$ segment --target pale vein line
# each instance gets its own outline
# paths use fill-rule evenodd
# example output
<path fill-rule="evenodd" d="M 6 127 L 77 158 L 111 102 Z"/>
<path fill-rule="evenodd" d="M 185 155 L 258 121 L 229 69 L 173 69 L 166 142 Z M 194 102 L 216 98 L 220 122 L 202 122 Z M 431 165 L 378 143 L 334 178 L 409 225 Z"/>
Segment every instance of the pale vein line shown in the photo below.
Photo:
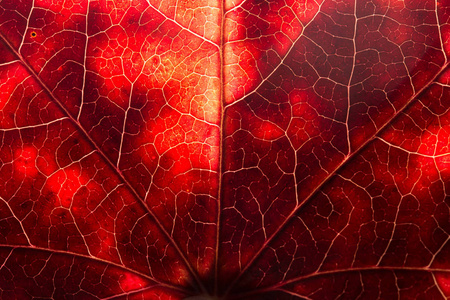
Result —
<path fill-rule="evenodd" d="M 302 295 L 298 293 L 284 289 L 277 289 L 277 290 L 288 294 L 293 296 L 300 297 L 303 299 L 309 300 L 313 300 L 313 298 L 310 298 L 304 295 Z M 341 299 L 343 298 L 337 297 L 334 299 Z"/>
<path fill-rule="evenodd" d="M 81 89 L 81 93 L 80 106 L 78 110 L 78 114 L 76 118 L 76 119 L 79 123 L 80 120 L 81 114 L 83 108 L 85 93 L 84 93 L 86 85 L 86 77 L 87 73 L 86 66 L 87 55 L 87 51 L 89 40 L 88 31 L 87 33 L 89 26 L 89 16 L 90 8 L 89 10 L 90 2 L 92 0 L 88 0 L 86 16 L 85 15 L 86 23 L 85 25 L 86 29 L 86 39 L 84 53 L 83 59 L 84 59 L 82 67 L 83 67 L 83 81 Z"/>
<path fill-rule="evenodd" d="M 33 11 L 35 4 L 35 0 L 32 0 L 30 11 L 27 17 L 23 16 L 20 14 L 23 17 L 27 20 L 27 23 L 21 40 L 18 51 L 20 52 L 22 48 L 26 35 L 26 32 L 29 27 L 29 23 L 30 17 Z"/>
<path fill-rule="evenodd" d="M 60 122 L 60 121 L 69 120 L 69 118 L 67 117 L 63 117 L 44 123 L 36 124 L 34 125 L 20 126 L 12 128 L 10 128 L 0 129 L 0 131 L 5 132 L 11 131 L 15 131 L 20 130 L 18 131 L 29 129 L 33 129 L 41 127 L 48 126 L 52 124 Z"/>
<path fill-rule="evenodd" d="M 0 267 L 0 271 L 1 270 L 4 268 L 8 261 L 14 250 L 14 249 L 13 247 L 10 251 L 10 252 L 6 258 L 5 259 L 3 263 Z"/>
<path fill-rule="evenodd" d="M 225 9 L 225 1 L 221 1 L 220 8 L 221 17 L 220 36 L 219 58 L 220 60 L 220 97 L 219 102 L 220 108 L 219 117 L 220 115 L 219 134 L 219 150 L 218 181 L 217 207 L 216 218 L 216 234 L 214 260 L 214 281 L 213 294 L 217 295 L 219 284 L 219 259 L 220 237 L 220 226 L 222 210 L 222 192 L 223 164 L 224 154 L 223 152 L 225 132 L 223 129 L 224 125 L 224 86 L 224 32 L 226 16 Z"/>
<path fill-rule="evenodd" d="M 225 18 L 227 14 L 234 11 L 243 6 L 244 3 L 248 1 L 244 0 L 239 4 L 237 5 L 225 12 L 224 16 Z M 224 11 L 225 11 L 224 7 L 223 10 Z M 223 0 L 222 3 L 224 2 Z"/>
<path fill-rule="evenodd" d="M 21 228 L 23 233 L 25 236 L 29 244 L 29 245 L 33 245 L 32 244 L 24 227 L 23 226 L 21 219 L 20 221 L 19 219 L 14 212 L 7 201 L 1 197 L 0 196 L 0 200 L 3 201 L 10 211 L 12 215 L 20 225 Z"/>
<path fill-rule="evenodd" d="M 433 279 L 433 283 L 434 281 L 435 287 L 436 287 L 443 298 L 444 299 L 448 299 L 447 295 L 446 297 L 445 295 L 438 283 L 437 281 L 434 273 L 431 274 L 431 275 Z"/>
<path fill-rule="evenodd" d="M 305 36 L 304 33 L 309 25 L 315 18 L 319 13 L 322 5 L 324 3 L 320 4 L 316 13 L 307 24 L 305 24 L 301 33 L 292 43 L 291 47 L 287 50 L 285 55 L 281 60 L 279 64 L 274 68 L 272 72 L 262 79 L 260 83 L 253 89 L 253 91 L 230 103 L 223 108 L 225 109 L 238 103 L 247 97 L 251 95 L 257 91 L 264 83 L 267 79 L 271 77 L 283 64 L 284 66 L 284 62 L 293 50 L 294 49 L 296 44 L 301 38 Z"/>
<path fill-rule="evenodd" d="M 424 154 L 417 152 L 413 151 L 409 151 L 405 149 L 400 146 L 393 144 L 378 136 L 375 138 L 381 141 L 389 146 L 400 150 L 407 153 L 416 155 L 429 158 L 435 158 L 444 157 L 450 155 L 450 153 L 446 153 L 437 155 L 430 155 Z"/>
<path fill-rule="evenodd" d="M 0 67 L 7 66 L 15 63 L 18 62 L 20 63 L 20 60 L 14 60 L 0 64 Z"/>
<path fill-rule="evenodd" d="M 441 246 L 436 252 L 436 253 L 433 254 L 433 257 L 430 262 L 428 266 L 426 267 L 430 267 L 433 263 L 436 258 L 441 252 L 445 247 L 449 241 L 450 240 L 450 236 L 448 236 L 445 242 L 443 242 Z"/>
<path fill-rule="evenodd" d="M 130 81 L 131 85 L 131 92 L 129 95 L 127 105 L 127 109 L 125 110 L 125 114 L 121 133 L 120 146 L 119 144 L 118 156 L 116 166 L 119 170 L 120 163 L 122 156 L 122 151 L 124 139 L 126 127 L 127 126 L 128 114 L 131 108 L 131 100 L 133 95 L 134 89 L 134 83 L 136 82 L 131 83 Z M 123 59 L 122 62 L 122 68 L 124 68 L 123 63 Z M 142 68 L 141 70 L 141 75 L 142 73 Z M 137 79 L 139 77 L 136 77 L 136 81 Z"/>
<path fill-rule="evenodd" d="M 349 155 L 351 152 L 351 145 L 350 136 L 349 121 L 351 102 L 351 81 L 352 81 L 355 68 L 357 52 L 356 45 L 356 36 L 358 23 L 358 19 L 356 15 L 356 11 L 357 1 L 355 0 L 354 11 L 355 25 L 354 23 L 353 41 L 352 39 L 353 47 L 353 58 L 352 69 L 349 78 L 347 86 L 347 112 L 345 124 L 346 128 L 347 136 L 347 141 L 348 153 L 345 155 Z"/>
<path fill-rule="evenodd" d="M 435 1 L 435 9 L 436 23 L 438 28 L 439 40 L 440 38 L 441 51 L 443 54 L 445 60 L 445 64 L 447 61 L 447 56 L 445 52 L 444 46 L 444 42 L 443 40 L 441 26 L 438 14 L 438 1 Z"/>

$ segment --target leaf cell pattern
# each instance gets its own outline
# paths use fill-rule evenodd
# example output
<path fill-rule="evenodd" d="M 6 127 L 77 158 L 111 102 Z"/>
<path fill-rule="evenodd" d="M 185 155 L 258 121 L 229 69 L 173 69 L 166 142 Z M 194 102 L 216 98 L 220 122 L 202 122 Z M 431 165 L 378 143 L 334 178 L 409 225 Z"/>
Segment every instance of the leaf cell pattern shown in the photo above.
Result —
<path fill-rule="evenodd" d="M 233 0 L 165 1 L 143 0 L 1 0 L 0 9 L 0 299 L 12 299 L 264 299 L 447 299 L 450 295 L 449 257 L 450 253 L 450 69 L 450 1 L 444 0 Z"/>

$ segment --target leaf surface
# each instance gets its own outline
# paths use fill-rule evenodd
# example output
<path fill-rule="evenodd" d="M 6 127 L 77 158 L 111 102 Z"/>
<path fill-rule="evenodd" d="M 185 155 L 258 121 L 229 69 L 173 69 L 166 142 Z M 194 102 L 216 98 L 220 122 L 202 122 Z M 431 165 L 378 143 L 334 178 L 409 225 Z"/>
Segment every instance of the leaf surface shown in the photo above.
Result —
<path fill-rule="evenodd" d="M 330 0 L 240 1 L 118 1 L 91 0 L 87 1 L 5 0 L 0 2 L 0 293 L 1 299 L 206 299 L 209 295 L 227 299 L 393 299 L 443 299 L 450 296 L 449 266 L 450 112 L 449 68 L 450 1 L 334 1 Z"/>

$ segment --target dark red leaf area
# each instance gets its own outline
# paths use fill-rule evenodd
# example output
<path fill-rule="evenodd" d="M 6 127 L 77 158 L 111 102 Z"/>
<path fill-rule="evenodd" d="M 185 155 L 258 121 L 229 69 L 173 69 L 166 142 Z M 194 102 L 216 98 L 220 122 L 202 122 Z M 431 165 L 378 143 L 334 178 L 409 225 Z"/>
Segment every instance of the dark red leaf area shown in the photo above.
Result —
<path fill-rule="evenodd" d="M 0 0 L 0 299 L 12 299 L 244 299 L 442 299 L 450 297 L 450 196 L 450 71 L 448 63 L 450 32 L 450 1 L 416 0 L 270 0 L 202 0 L 194 1 L 122 0 L 58 1 Z"/>
<path fill-rule="evenodd" d="M 262 291 L 259 293 L 249 293 L 239 299 L 256 299 L 261 300 L 278 299 L 282 300 L 301 299 L 336 299 L 340 298 L 347 299 L 395 299 L 399 298 L 404 299 L 438 299 L 442 297 L 439 290 L 435 285 L 433 278 L 426 273 L 415 273 L 400 271 L 381 271 L 377 273 L 372 273 L 368 269 L 366 272 L 356 271 L 331 275 L 310 279 L 306 279 L 300 284 L 291 284 L 273 291 Z"/>
<path fill-rule="evenodd" d="M 225 268 L 230 277 L 234 277 L 273 234 L 279 231 L 279 227 L 290 213 L 303 205 L 303 201 L 350 155 L 375 134 L 437 74 L 442 70 L 445 59 L 440 47 L 440 30 L 431 22 L 436 21 L 436 11 L 427 8 L 427 3 L 416 1 L 406 6 L 394 6 L 354 5 L 349 2 L 336 4 L 330 1 L 323 3 L 320 11 L 306 28 L 283 62 L 255 92 L 227 108 L 225 120 L 225 149 L 229 149 L 224 162 L 224 181 L 222 241 Z M 321 258 L 317 258 L 313 246 L 320 238 L 311 236 L 311 245 L 298 236 L 304 247 L 299 253 L 306 254 L 305 263 L 319 263 Z M 324 203 L 316 203 L 321 194 L 304 208 L 314 214 L 317 206 L 325 211 L 325 218 L 333 199 L 324 198 Z M 358 196 L 347 204 L 347 209 L 340 213 L 342 225 L 350 221 L 349 215 L 358 203 L 371 204 L 360 200 Z M 313 217 L 309 223 L 295 226 L 307 230 L 318 224 Z M 361 170 L 379 175 L 374 166 L 364 165 Z M 409 190 L 414 184 L 416 177 L 408 182 L 397 182 Z M 327 228 L 336 233 L 340 232 L 336 224 L 327 224 Z M 333 181 L 348 198 L 348 191 L 337 181 Z M 412 171 L 423 166 L 403 166 Z M 393 153 L 407 159 L 408 155 L 404 153 Z M 370 160 L 378 163 L 379 157 L 373 156 Z M 295 266 L 293 270 L 304 270 L 303 266 Z M 353 166 L 346 166 L 352 172 L 356 171 Z M 280 266 L 275 262 L 270 266 Z M 358 211 L 355 216 L 362 217 Z"/>
<path fill-rule="evenodd" d="M 303 284 L 292 287 L 292 295 L 308 295 L 308 299 L 335 299 L 340 297 L 344 298 L 355 299 L 359 297 L 365 299 L 394 299 L 398 298 L 405 299 L 438 299 L 442 296 L 433 279 L 428 273 L 416 273 L 397 271 L 383 271 L 378 273 L 364 272 L 352 272 L 349 274 L 341 274 L 325 279 L 321 278 L 306 280 Z"/>
<path fill-rule="evenodd" d="M 393 285 L 384 275 L 387 267 L 423 271 L 429 286 L 443 275 L 428 273 L 434 269 L 449 269 L 448 263 L 449 203 L 450 175 L 448 153 L 437 147 L 442 143 L 447 146 L 450 113 L 446 96 L 437 101 L 430 96 L 438 91 L 442 94 L 450 90 L 436 82 L 410 108 L 403 113 L 374 141 L 335 175 L 308 204 L 301 209 L 249 271 L 249 276 L 241 282 L 253 286 L 276 286 L 281 280 L 295 282 L 290 291 L 316 299 L 322 299 L 324 294 L 333 295 L 328 289 L 319 293 L 320 288 L 310 290 L 310 284 L 302 281 L 307 278 L 321 277 L 319 286 L 331 285 L 321 281 L 336 281 L 335 277 L 359 268 L 375 277 L 379 277 Z M 346 297 L 355 298 L 367 288 L 362 286 L 354 291 L 344 291 Z M 350 281 L 362 282 L 359 274 Z M 410 138 L 421 138 L 420 145 Z M 339 293 L 343 292 L 342 288 L 336 288 Z M 398 138 L 399 130 L 403 136 Z M 389 293 L 393 288 L 386 288 Z M 391 297 L 386 295 L 381 298 Z"/>
<path fill-rule="evenodd" d="M 147 295 L 153 297 L 149 299 L 159 299 L 155 296 L 160 295 L 161 299 L 168 299 L 163 296 L 166 292 L 151 282 L 124 270 L 101 262 L 94 262 L 84 257 L 68 257 L 64 254 L 45 251 L 25 247 L 13 249 L 1 249 L 0 254 L 0 261 L 2 268 L 0 275 L 1 299 L 26 299 L 32 297 L 36 298 L 73 299 L 92 299 L 105 298 L 111 295 L 117 295 L 119 300 L 121 295 L 126 296 L 130 290 L 148 289 Z M 131 297 L 128 299 L 144 299 L 140 297 Z M 173 296 L 181 296 L 174 293 Z"/>

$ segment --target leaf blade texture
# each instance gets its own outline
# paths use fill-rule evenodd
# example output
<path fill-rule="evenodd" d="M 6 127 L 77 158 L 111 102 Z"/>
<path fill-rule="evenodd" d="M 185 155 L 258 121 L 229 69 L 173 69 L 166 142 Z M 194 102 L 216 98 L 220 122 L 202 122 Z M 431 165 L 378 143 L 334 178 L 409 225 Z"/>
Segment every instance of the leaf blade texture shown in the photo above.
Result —
<path fill-rule="evenodd" d="M 230 299 L 313 299 L 402 298 L 444 299 L 450 295 L 448 266 L 449 238 L 449 137 L 450 127 L 448 71 L 450 1 L 333 1 L 329 0 L 265 1 L 27 1 L 0 1 L 0 179 L 0 255 L 1 297 L 7 299 L 47 298 L 66 299 L 178 299 L 215 296 Z"/>

